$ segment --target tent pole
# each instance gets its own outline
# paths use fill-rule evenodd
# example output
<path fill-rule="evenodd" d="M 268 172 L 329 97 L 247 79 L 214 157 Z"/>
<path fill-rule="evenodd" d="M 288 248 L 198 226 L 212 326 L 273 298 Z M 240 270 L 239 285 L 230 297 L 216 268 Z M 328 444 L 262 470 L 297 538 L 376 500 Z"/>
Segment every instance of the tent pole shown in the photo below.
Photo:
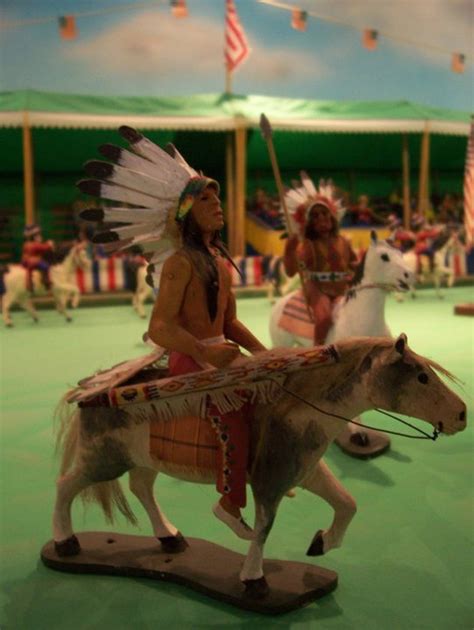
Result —
<path fill-rule="evenodd" d="M 425 217 L 428 207 L 429 183 L 430 140 L 429 127 L 428 123 L 426 123 L 421 145 L 420 169 L 419 186 L 418 213 Z"/>
<path fill-rule="evenodd" d="M 234 252 L 230 252 L 234 255 L 245 255 L 245 222 L 246 200 L 246 151 L 247 131 L 244 126 L 239 125 L 236 129 L 235 136 L 235 171 L 236 175 L 235 192 L 235 220 L 234 224 L 235 228 Z"/>
<path fill-rule="evenodd" d="M 406 133 L 402 136 L 402 160 L 403 182 L 403 224 L 405 229 L 409 229 L 411 220 L 410 195 L 410 161 L 408 137 Z"/>
<path fill-rule="evenodd" d="M 235 175 L 234 156 L 234 133 L 231 131 L 226 133 L 226 206 L 227 242 L 230 253 L 233 253 L 235 236 L 235 183 L 234 179 Z"/>
<path fill-rule="evenodd" d="M 31 129 L 29 123 L 28 112 L 24 111 L 23 114 L 23 131 L 22 135 L 23 145 L 23 169 L 24 191 L 24 200 L 25 222 L 26 225 L 34 223 L 35 219 L 35 207 L 34 184 L 34 171 Z"/>

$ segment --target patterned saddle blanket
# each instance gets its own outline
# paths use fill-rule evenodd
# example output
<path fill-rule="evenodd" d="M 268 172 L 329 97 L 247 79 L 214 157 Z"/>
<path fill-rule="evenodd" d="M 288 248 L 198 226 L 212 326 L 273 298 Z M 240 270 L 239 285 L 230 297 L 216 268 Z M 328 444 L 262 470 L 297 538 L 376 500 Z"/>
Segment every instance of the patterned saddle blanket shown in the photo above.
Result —
<path fill-rule="evenodd" d="M 313 340 L 314 336 L 314 323 L 310 317 L 304 296 L 303 291 L 300 289 L 288 300 L 279 319 L 278 326 L 284 330 L 291 333 L 296 336 L 308 339 Z"/>

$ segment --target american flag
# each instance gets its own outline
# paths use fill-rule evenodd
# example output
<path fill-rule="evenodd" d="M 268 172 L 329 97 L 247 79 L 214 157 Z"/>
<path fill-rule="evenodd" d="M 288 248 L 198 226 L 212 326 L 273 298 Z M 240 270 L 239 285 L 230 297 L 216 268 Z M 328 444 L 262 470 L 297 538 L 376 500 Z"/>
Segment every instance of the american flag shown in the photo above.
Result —
<path fill-rule="evenodd" d="M 226 0 L 226 17 L 225 40 L 225 61 L 228 73 L 233 71 L 248 57 L 250 50 L 245 34 L 239 20 L 235 7 L 234 0 Z"/>
<path fill-rule="evenodd" d="M 466 234 L 466 243 L 468 247 L 474 246 L 474 116 L 471 120 L 470 134 L 468 141 L 465 166 L 464 181 L 464 222 Z"/>

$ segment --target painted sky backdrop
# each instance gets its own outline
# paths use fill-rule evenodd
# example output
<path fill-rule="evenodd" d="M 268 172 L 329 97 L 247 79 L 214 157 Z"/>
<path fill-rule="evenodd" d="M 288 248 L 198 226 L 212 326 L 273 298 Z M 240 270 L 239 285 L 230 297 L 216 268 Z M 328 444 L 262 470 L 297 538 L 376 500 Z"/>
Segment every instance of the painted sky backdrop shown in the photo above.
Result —
<path fill-rule="evenodd" d="M 312 0 L 286 1 L 297 7 L 352 24 L 355 29 L 309 16 L 307 32 L 303 33 L 290 28 L 290 12 L 251 0 L 236 0 L 236 6 L 252 50 L 249 60 L 233 75 L 234 93 L 321 99 L 404 100 L 468 111 L 474 110 L 473 38 L 474 0 Z M 168 0 L 151 2 L 107 0 L 0 0 L 0 90 L 34 89 L 85 94 L 170 96 L 223 91 L 225 84 L 223 48 L 225 0 L 188 0 L 189 17 L 178 20 L 171 15 Z M 79 38 L 72 42 L 60 40 L 56 19 L 42 24 L 7 27 L 10 22 L 114 8 L 136 4 L 133 9 L 111 12 L 103 15 L 77 18 Z M 361 46 L 361 32 L 365 27 L 382 31 L 377 51 L 371 53 Z M 454 74 L 450 69 L 450 53 L 437 52 L 433 47 L 466 54 L 465 74 Z M 395 37 L 420 42 L 418 48 L 384 36 L 384 32 Z"/>

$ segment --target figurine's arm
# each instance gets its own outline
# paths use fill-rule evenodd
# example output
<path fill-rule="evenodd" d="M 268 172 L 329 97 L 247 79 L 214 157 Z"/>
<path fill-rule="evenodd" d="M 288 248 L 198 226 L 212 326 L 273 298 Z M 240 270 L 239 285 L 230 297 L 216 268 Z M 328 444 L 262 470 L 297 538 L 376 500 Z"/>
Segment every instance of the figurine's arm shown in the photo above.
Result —
<path fill-rule="evenodd" d="M 238 347 L 230 343 L 217 344 L 209 346 L 204 344 L 181 326 L 179 322 L 179 317 L 186 289 L 192 275 L 191 262 L 179 254 L 174 254 L 165 262 L 161 276 L 159 293 L 153 309 L 148 332 L 150 339 L 155 343 L 169 350 L 173 350 L 191 356 L 198 364 L 205 365 L 211 364 L 217 367 L 224 367 L 237 357 L 239 353 Z"/>
<path fill-rule="evenodd" d="M 287 240 L 285 244 L 285 249 L 283 259 L 284 266 L 286 274 L 290 277 L 292 277 L 297 273 L 298 269 L 297 253 L 298 239 L 298 235 L 291 235 Z"/>
<path fill-rule="evenodd" d="M 292 235 L 288 240 L 285 247 L 285 251 L 283 259 L 285 270 L 289 277 L 293 277 L 299 270 L 312 269 L 314 264 L 314 257 L 312 243 L 306 239 L 299 241 L 297 235 Z"/>
<path fill-rule="evenodd" d="M 356 269 L 359 263 L 358 258 L 352 247 L 351 242 L 347 241 L 348 245 L 349 255 L 349 267 L 353 272 Z"/>
<path fill-rule="evenodd" d="M 179 317 L 186 288 L 191 278 L 191 264 L 187 259 L 178 254 L 174 254 L 165 262 L 161 276 L 159 291 L 152 313 L 149 326 L 148 334 L 153 342 L 167 349 L 177 351 L 189 355 L 196 361 L 200 363 L 205 362 L 204 347 L 195 337 L 184 329 L 179 323 Z"/>
<path fill-rule="evenodd" d="M 237 319 L 235 296 L 230 292 L 224 319 L 224 334 L 226 338 L 236 343 L 253 354 L 267 349 L 261 343 L 240 320 Z"/>

